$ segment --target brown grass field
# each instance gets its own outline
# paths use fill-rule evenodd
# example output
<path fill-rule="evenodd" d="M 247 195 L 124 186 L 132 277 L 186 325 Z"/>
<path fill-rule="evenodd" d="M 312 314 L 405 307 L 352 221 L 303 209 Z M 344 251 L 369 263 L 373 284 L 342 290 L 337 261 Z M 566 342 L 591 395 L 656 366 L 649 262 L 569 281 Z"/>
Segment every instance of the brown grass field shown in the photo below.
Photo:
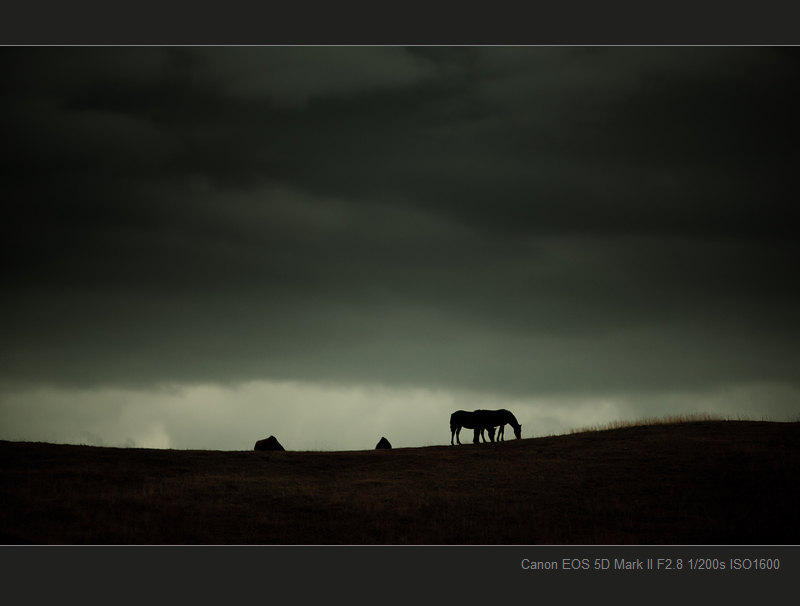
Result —
<path fill-rule="evenodd" d="M 655 545 L 800 544 L 800 422 L 706 421 L 655 423 L 488 444 L 335 452 L 277 452 L 131 449 L 0 441 L 0 544 L 334 544 Z"/>

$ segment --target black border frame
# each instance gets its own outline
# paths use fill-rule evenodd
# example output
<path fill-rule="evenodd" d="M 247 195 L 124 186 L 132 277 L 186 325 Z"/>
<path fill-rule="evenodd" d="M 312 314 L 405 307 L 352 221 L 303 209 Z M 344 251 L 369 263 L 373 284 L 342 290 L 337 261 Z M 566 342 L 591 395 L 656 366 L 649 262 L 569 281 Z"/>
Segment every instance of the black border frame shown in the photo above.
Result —
<path fill-rule="evenodd" d="M 800 558 L 797 546 L 254 546 L 155 546 L 2 546 L 7 595 L 52 601 L 73 595 L 90 600 L 121 596 L 134 600 L 164 599 L 213 601 L 281 599 L 285 591 L 293 598 L 326 599 L 365 597 L 373 599 L 468 599 L 524 597 L 534 600 L 612 599 L 616 602 L 676 601 L 699 589 L 710 590 L 715 600 L 739 602 L 793 594 Z M 5 46 L 118 45 L 791 45 L 797 45 L 800 36 L 793 4 L 776 0 L 735 4 L 707 0 L 675 3 L 573 1 L 538 5 L 505 2 L 477 5 L 435 3 L 368 6 L 345 3 L 260 3 L 240 1 L 199 4 L 185 0 L 97 1 L 20 0 L 4 5 L 0 19 L 0 44 Z M 734 558 L 781 560 L 779 570 L 689 570 L 685 564 L 691 557 L 728 562 Z M 661 558 L 684 561 L 682 570 L 614 570 L 615 560 L 642 562 Z M 525 570 L 523 559 L 561 562 L 558 570 Z M 564 559 L 581 562 L 578 570 L 563 568 Z M 597 559 L 610 562 L 606 570 L 593 569 Z"/>

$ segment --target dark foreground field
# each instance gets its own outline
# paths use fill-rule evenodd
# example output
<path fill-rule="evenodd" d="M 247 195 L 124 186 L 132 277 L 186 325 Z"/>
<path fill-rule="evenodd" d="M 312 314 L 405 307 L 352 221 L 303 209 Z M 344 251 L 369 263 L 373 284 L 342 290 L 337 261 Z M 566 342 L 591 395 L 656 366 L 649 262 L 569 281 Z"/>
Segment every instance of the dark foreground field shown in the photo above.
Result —
<path fill-rule="evenodd" d="M 800 423 L 714 421 L 635 427 L 489 444 L 349 452 L 245 452 L 124 449 L 0 441 L 0 543 L 94 544 L 800 544 Z"/>

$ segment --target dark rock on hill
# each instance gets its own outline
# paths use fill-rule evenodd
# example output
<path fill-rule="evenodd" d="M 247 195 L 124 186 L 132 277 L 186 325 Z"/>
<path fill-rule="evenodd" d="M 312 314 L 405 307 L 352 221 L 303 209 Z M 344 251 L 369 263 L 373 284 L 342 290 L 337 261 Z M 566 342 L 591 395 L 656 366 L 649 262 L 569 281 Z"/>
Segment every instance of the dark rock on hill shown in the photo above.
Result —
<path fill-rule="evenodd" d="M 255 451 L 282 451 L 286 450 L 283 447 L 274 436 L 270 436 L 269 438 L 257 441 L 254 448 Z"/>

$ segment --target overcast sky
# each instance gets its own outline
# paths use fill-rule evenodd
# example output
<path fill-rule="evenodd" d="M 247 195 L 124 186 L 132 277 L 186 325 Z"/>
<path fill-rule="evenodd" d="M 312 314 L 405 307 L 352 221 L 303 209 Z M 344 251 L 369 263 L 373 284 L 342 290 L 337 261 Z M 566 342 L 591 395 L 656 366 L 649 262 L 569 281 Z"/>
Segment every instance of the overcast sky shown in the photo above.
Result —
<path fill-rule="evenodd" d="M 370 450 L 383 435 L 397 448 L 450 443 L 449 414 L 458 409 L 509 408 L 528 438 L 621 419 L 701 412 L 787 421 L 800 416 L 800 249 L 794 208 L 800 199 L 800 66 L 797 50 L 756 47 L 411 47 L 171 47 L 0 48 L 2 121 L 0 357 L 0 438 L 126 446 L 244 450 L 272 434 L 289 450 Z"/>

